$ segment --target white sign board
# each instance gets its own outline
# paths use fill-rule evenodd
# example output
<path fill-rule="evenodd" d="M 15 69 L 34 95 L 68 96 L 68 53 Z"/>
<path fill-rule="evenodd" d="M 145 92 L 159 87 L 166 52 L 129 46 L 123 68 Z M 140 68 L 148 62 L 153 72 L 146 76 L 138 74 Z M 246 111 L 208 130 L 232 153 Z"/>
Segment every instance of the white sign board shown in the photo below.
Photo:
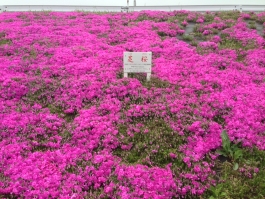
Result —
<path fill-rule="evenodd" d="M 123 60 L 124 64 L 124 77 L 128 77 L 128 73 L 147 73 L 147 81 L 149 81 L 151 76 L 152 55 L 152 52 L 124 52 Z"/>

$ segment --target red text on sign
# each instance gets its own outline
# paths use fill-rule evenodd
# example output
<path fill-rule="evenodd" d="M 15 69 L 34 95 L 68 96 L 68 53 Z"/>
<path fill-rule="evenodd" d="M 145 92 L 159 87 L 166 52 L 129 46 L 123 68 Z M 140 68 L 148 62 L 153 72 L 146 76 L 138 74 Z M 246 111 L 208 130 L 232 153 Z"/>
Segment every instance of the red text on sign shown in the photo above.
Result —
<path fill-rule="evenodd" d="M 132 57 L 133 56 L 129 56 L 128 58 L 128 62 L 132 62 L 131 63 L 133 62 Z"/>
<path fill-rule="evenodd" d="M 148 59 L 147 56 L 142 56 L 141 62 L 142 61 L 143 62 L 147 62 Z"/>

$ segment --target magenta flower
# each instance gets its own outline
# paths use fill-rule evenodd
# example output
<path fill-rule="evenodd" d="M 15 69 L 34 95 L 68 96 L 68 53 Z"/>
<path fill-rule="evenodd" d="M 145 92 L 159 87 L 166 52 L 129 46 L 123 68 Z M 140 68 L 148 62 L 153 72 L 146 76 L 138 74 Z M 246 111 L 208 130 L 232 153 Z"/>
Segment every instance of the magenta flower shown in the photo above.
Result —
<path fill-rule="evenodd" d="M 169 153 L 170 158 L 174 159 L 178 156 L 177 155 L 173 153 Z"/>
<path fill-rule="evenodd" d="M 186 25 L 187 27 L 188 23 L 185 19 L 181 24 L 185 27 Z"/>

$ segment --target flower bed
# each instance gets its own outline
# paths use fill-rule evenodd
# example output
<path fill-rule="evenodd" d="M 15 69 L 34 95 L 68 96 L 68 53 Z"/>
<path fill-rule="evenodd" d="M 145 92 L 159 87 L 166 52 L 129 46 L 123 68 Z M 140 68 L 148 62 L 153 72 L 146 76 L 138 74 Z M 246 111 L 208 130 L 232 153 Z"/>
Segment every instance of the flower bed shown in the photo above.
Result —
<path fill-rule="evenodd" d="M 197 13 L 186 11 L 160 12 L 146 12 L 100 14 L 80 12 L 64 13 L 51 12 L 1 13 L 0 19 L 0 198 L 158 198 L 193 198 L 200 197 L 260 198 L 265 197 L 265 76 L 265 39 L 254 30 L 249 29 L 244 20 L 253 20 L 261 24 L 265 24 L 264 13 L 257 14 L 253 13 L 243 14 L 237 12 Z M 130 78 L 122 78 L 123 51 L 151 51 L 153 55 L 152 80 L 146 83 L 142 74 L 130 74 Z M 189 22 L 197 23 L 191 38 L 192 45 L 183 41 L 185 29 Z"/>

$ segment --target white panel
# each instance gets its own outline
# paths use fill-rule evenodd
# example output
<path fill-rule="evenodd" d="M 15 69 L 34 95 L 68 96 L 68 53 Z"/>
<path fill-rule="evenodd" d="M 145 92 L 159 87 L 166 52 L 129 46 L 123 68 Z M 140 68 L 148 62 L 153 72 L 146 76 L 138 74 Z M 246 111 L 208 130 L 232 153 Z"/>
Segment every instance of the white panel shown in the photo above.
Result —
<path fill-rule="evenodd" d="M 151 73 L 152 56 L 152 52 L 124 52 L 123 60 L 124 64 L 124 73 L 128 73 L 132 72 L 139 73 L 143 72 L 146 73 Z"/>
<path fill-rule="evenodd" d="M 193 5 L 188 5 L 184 6 L 143 6 L 129 7 L 130 11 L 152 10 L 158 10 L 167 11 L 180 10 L 201 11 L 223 11 L 230 10 L 251 11 L 257 11 L 255 12 L 265 11 L 265 5 L 261 6 L 253 5 L 242 5 L 244 6 L 238 5 L 201 5 L 197 6 Z M 112 11 L 121 12 L 124 7 L 120 6 L 73 6 L 61 5 L 63 6 L 57 5 L 7 5 L 5 6 L 4 7 L 4 11 L 40 11 L 44 10 L 59 11 L 74 11 L 78 10 L 93 11 Z"/>

